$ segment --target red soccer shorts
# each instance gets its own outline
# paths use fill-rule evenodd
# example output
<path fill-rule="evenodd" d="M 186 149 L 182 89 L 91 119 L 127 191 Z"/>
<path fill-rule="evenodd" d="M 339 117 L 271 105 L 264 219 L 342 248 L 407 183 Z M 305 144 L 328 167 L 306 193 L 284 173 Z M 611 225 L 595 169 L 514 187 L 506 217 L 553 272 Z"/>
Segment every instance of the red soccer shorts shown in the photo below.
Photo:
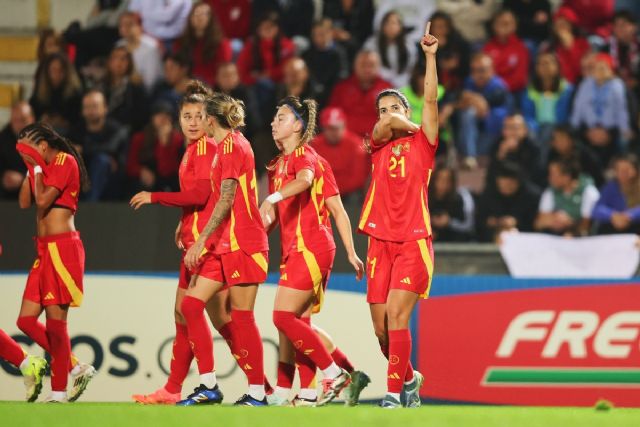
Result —
<path fill-rule="evenodd" d="M 187 251 L 183 251 L 181 259 L 180 268 L 178 287 L 185 290 L 189 287 L 191 280 L 194 275 L 198 275 L 214 281 L 223 282 L 218 266 L 210 263 L 205 263 L 205 261 L 210 254 L 209 252 L 205 253 L 201 262 L 196 268 L 195 270 L 191 271 L 184 265 L 184 257 Z"/>
<path fill-rule="evenodd" d="M 262 283 L 266 281 L 268 266 L 268 251 L 258 252 L 250 255 L 241 250 L 221 254 L 217 254 L 210 252 L 204 255 L 203 260 L 195 273 L 218 282 L 224 283 L 226 288 L 240 284 L 245 284 Z"/>
<path fill-rule="evenodd" d="M 313 290 L 316 302 L 313 312 L 316 313 L 320 311 L 324 298 L 324 294 L 329 278 L 335 255 L 335 249 L 316 254 L 308 250 L 300 252 L 291 252 L 280 267 L 281 275 L 278 285 L 299 290 Z"/>
<path fill-rule="evenodd" d="M 83 298 L 83 280 L 85 260 L 85 254 L 83 244 L 77 231 L 49 236 L 36 238 L 37 250 L 37 258 L 30 271 L 23 296 L 24 299 L 35 302 L 44 306 L 53 305 L 69 305 L 76 308 L 81 305 Z"/>
<path fill-rule="evenodd" d="M 431 238 L 402 242 L 394 242 L 379 240 L 370 236 L 367 257 L 367 277 L 368 281 L 367 298 L 367 303 L 379 304 L 386 303 L 388 294 L 390 289 L 399 289 L 417 293 L 423 298 L 428 298 L 433 272 L 433 264 L 434 256 Z"/>

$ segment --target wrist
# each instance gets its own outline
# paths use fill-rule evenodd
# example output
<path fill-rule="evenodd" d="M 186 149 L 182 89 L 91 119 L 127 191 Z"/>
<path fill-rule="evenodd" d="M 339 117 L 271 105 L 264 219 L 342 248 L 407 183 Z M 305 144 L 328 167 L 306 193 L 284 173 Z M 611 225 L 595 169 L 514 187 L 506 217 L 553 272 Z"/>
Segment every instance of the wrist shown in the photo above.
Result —
<path fill-rule="evenodd" d="M 42 167 L 39 165 L 37 165 L 33 167 L 33 171 L 34 177 L 38 174 L 40 174 L 44 171 L 42 171 Z"/>
<path fill-rule="evenodd" d="M 274 205 L 283 200 L 283 198 L 282 194 L 278 191 L 269 195 L 265 200 Z"/>

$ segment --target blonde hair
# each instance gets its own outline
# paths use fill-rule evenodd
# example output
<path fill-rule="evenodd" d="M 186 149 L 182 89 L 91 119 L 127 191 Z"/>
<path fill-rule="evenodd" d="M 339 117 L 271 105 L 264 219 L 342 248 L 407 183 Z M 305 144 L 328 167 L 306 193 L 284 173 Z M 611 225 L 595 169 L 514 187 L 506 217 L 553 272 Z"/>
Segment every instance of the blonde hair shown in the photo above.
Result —
<path fill-rule="evenodd" d="M 217 92 L 207 97 L 206 107 L 206 111 L 209 116 L 215 118 L 216 120 L 222 127 L 235 130 L 237 128 L 245 126 L 245 107 L 243 102 L 223 93 Z"/>

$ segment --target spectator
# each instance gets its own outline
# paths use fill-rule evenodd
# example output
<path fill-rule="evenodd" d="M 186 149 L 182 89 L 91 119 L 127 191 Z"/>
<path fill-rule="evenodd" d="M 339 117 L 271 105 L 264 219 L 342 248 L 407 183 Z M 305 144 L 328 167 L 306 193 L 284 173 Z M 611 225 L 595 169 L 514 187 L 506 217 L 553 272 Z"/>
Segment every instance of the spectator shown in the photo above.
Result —
<path fill-rule="evenodd" d="M 215 91 L 224 93 L 242 101 L 243 102 L 247 113 L 245 119 L 246 127 L 243 133 L 253 144 L 252 137 L 256 131 L 261 121 L 259 109 L 248 88 L 241 83 L 239 73 L 236 64 L 232 62 L 220 64 L 217 71 Z"/>
<path fill-rule="evenodd" d="M 535 139 L 540 145 L 549 140 L 553 128 L 558 124 L 564 124 L 568 122 L 573 94 L 573 86 L 562 77 L 558 60 L 553 53 L 541 53 L 536 57 L 535 69 L 528 87 L 521 99 L 521 110 L 531 131 L 535 134 Z"/>
<path fill-rule="evenodd" d="M 537 46 L 548 38 L 550 34 L 551 12 L 551 5 L 549 0 L 505 0 L 503 4 L 503 8 L 513 11 L 518 23 L 518 36 L 533 47 Z"/>
<path fill-rule="evenodd" d="M 606 38 L 610 34 L 611 28 L 611 23 L 614 13 L 614 4 L 615 0 L 563 0 L 562 7 L 569 8 L 576 12 L 577 20 L 577 24 L 585 33 L 596 35 L 602 38 Z"/>
<path fill-rule="evenodd" d="M 575 12 L 571 9 L 565 7 L 561 7 L 555 12 L 553 20 L 551 41 L 541 44 L 541 51 L 555 53 L 559 61 L 561 72 L 564 78 L 574 85 L 581 77 L 581 59 L 590 49 L 588 41 L 580 35 L 580 32 L 577 26 L 578 18 Z"/>
<path fill-rule="evenodd" d="M 475 203 L 470 192 L 465 187 L 458 187 L 456 169 L 442 165 L 437 165 L 432 174 L 429 189 L 429 210 L 431 217 L 431 225 L 435 241 L 448 242 L 459 242 L 471 240 L 474 229 Z"/>
<path fill-rule="evenodd" d="M 187 21 L 187 25 L 181 38 L 176 41 L 174 51 L 180 51 L 187 55 L 191 62 L 193 77 L 203 81 L 210 85 L 215 85 L 215 76 L 220 63 L 232 61 L 232 51 L 230 41 L 225 38 L 220 25 L 209 4 L 200 1 L 195 3 Z"/>
<path fill-rule="evenodd" d="M 77 121 L 79 117 L 82 88 L 80 80 L 72 64 L 64 53 L 54 53 L 46 58 L 42 65 L 42 71 L 39 75 L 35 85 L 33 94 L 29 101 L 38 120 L 45 121 L 64 133 L 68 130 L 71 124 Z"/>
<path fill-rule="evenodd" d="M 567 125 L 558 125 L 553 130 L 550 141 L 550 148 L 546 162 L 546 170 L 552 161 L 557 160 L 566 160 L 577 159 L 583 174 L 592 179 L 597 187 L 601 187 L 604 182 L 604 169 L 599 160 L 591 149 L 583 145 L 573 137 L 572 129 Z"/>
<path fill-rule="evenodd" d="M 250 0 L 208 0 L 216 15 L 222 27 L 223 34 L 230 39 L 245 40 L 250 34 L 252 3 Z"/>
<path fill-rule="evenodd" d="M 497 170 L 494 184 L 485 190 L 478 203 L 478 214 L 477 218 L 478 230 L 478 236 L 481 241 L 495 241 L 501 232 L 510 230 L 533 231 L 533 224 L 536 214 L 540 195 L 522 177 L 521 171 L 516 163 L 504 162 Z"/>
<path fill-rule="evenodd" d="M 318 96 L 317 100 L 321 108 L 325 105 L 332 90 L 338 81 L 347 77 L 349 73 L 349 66 L 347 53 L 343 47 L 335 42 L 333 36 L 333 25 L 330 19 L 326 18 L 314 22 L 311 33 L 311 47 L 302 55 L 309 69 L 312 79 L 316 82 L 318 89 Z"/>
<path fill-rule="evenodd" d="M 445 13 L 450 16 L 453 21 L 455 28 L 457 28 L 465 39 L 476 47 L 480 46 L 487 40 L 487 23 L 499 8 L 499 2 L 496 0 L 437 0 L 437 10 Z"/>
<path fill-rule="evenodd" d="M 342 197 L 348 199 L 361 193 L 368 177 L 370 164 L 369 156 L 362 147 L 362 138 L 346 128 L 346 115 L 340 108 L 328 107 L 321 112 L 320 119 L 322 133 L 313 140 L 312 145 L 320 155 L 328 161 L 332 168 Z"/>
<path fill-rule="evenodd" d="M 156 0 L 131 0 L 129 4 L 129 10 L 136 12 L 141 16 L 144 32 L 154 37 L 164 43 L 165 51 L 170 51 L 173 41 L 181 35 L 186 25 L 189 14 L 192 8 L 192 0 L 163 0 L 161 3 Z"/>
<path fill-rule="evenodd" d="M 440 120 L 443 124 L 455 112 L 456 129 L 455 139 L 464 157 L 464 164 L 471 169 L 477 166 L 477 156 L 486 155 L 489 149 L 491 141 L 495 140 L 500 135 L 503 121 L 512 108 L 512 99 L 507 87 L 503 80 L 495 74 L 491 57 L 484 53 L 477 53 L 471 59 L 471 74 L 465 83 L 463 91 L 458 98 L 443 107 Z"/>
<path fill-rule="evenodd" d="M 161 51 L 157 40 L 148 35 L 143 33 L 140 17 L 134 12 L 127 11 L 120 16 L 119 33 L 122 38 L 117 44 L 117 46 L 124 46 L 131 52 L 135 69 L 140 75 L 147 91 L 150 93 L 154 86 L 162 77 L 163 69 L 162 71 Z"/>
<path fill-rule="evenodd" d="M 324 0 L 323 16 L 332 20 L 333 24 L 335 40 L 344 47 L 349 56 L 349 63 L 351 63 L 364 42 L 370 37 L 373 32 L 374 10 L 374 5 L 372 0 L 355 0 L 351 1 L 337 0 Z"/>
<path fill-rule="evenodd" d="M 39 40 L 37 50 L 37 59 L 39 64 L 43 63 L 48 56 L 55 53 L 66 53 L 72 63 L 74 61 L 75 49 L 73 46 L 68 46 L 62 35 L 51 28 L 46 28 L 39 31 Z"/>
<path fill-rule="evenodd" d="M 348 113 L 347 128 L 360 136 L 371 133 L 377 118 L 377 111 L 372 107 L 379 92 L 391 86 L 380 77 L 380 59 L 377 53 L 363 49 L 356 56 L 353 75 L 337 84 L 332 92 L 329 102 L 329 106 L 337 107 Z"/>
<path fill-rule="evenodd" d="M 168 102 L 174 107 L 174 111 L 178 112 L 178 105 L 183 95 L 190 80 L 190 64 L 187 57 L 184 54 L 174 53 L 165 56 L 164 63 L 164 80 L 160 81 L 154 89 L 153 98 L 154 102 L 163 101 Z"/>
<path fill-rule="evenodd" d="M 387 81 L 394 87 L 399 88 L 408 84 L 411 71 L 417 59 L 417 50 L 414 43 L 410 41 L 406 38 L 402 16 L 397 12 L 392 10 L 386 13 L 382 19 L 374 35 L 365 42 L 364 49 L 372 50 L 377 52 L 381 59 L 382 65 L 380 71 L 380 76 Z"/>
<path fill-rule="evenodd" d="M 113 118 L 130 131 L 135 132 L 143 128 L 148 119 L 148 102 L 140 76 L 136 73 L 132 55 L 127 48 L 121 46 L 113 49 L 107 63 L 107 76 L 102 85 L 108 104 L 109 117 Z"/>
<path fill-rule="evenodd" d="M 488 167 L 486 180 L 487 186 L 493 185 L 495 181 L 496 172 L 500 165 L 507 161 L 518 165 L 521 171 L 523 179 L 529 182 L 535 182 L 539 181 L 542 174 L 541 169 L 542 160 L 540 156 L 540 151 L 530 137 L 525 120 L 521 114 L 517 113 L 506 117 L 503 122 L 502 135 L 494 144 L 491 150 L 489 167 Z"/>
<path fill-rule="evenodd" d="M 400 88 L 400 91 L 406 96 L 410 106 L 411 113 L 410 120 L 415 123 L 421 123 L 422 119 L 422 113 L 424 105 L 424 85 L 425 69 L 418 64 L 416 64 L 412 71 L 411 77 L 407 86 Z M 445 91 L 444 87 L 439 84 L 438 87 L 438 100 L 441 100 L 444 95 Z"/>
<path fill-rule="evenodd" d="M 607 165 L 614 154 L 626 146 L 626 142 L 630 136 L 630 120 L 624 84 L 621 79 L 614 75 L 611 57 L 603 52 L 596 56 L 593 77 L 585 78 L 578 87 L 570 120 L 573 127 L 580 130 L 581 136 L 598 155 L 602 161 L 603 167 Z"/>
<path fill-rule="evenodd" d="M 591 179 L 581 174 L 579 164 L 576 159 L 560 159 L 552 161 L 549 165 L 548 178 L 550 186 L 542 194 L 534 226 L 535 230 L 554 234 L 568 236 L 584 236 L 589 234 L 590 229 L 592 212 L 599 198 L 599 192 L 593 184 Z"/>
<path fill-rule="evenodd" d="M 252 14 L 254 18 L 254 22 L 258 22 L 259 19 L 269 13 L 275 13 L 279 18 L 279 23 L 284 35 L 294 41 L 299 51 L 306 50 L 309 46 L 309 40 L 310 30 L 315 13 L 314 0 L 308 0 L 282 1 L 280 0 L 254 0 L 252 4 Z"/>
<path fill-rule="evenodd" d="M 637 34 L 638 28 L 636 18 L 629 11 L 619 11 L 614 15 L 612 33 L 608 40 L 605 50 L 612 58 L 616 69 L 619 75 L 624 81 L 627 88 L 635 94 L 639 94 L 640 90 L 638 83 L 638 77 L 640 73 L 640 41 Z"/>
<path fill-rule="evenodd" d="M 513 94 L 522 90 L 526 87 L 528 79 L 529 63 L 529 52 L 523 41 L 516 35 L 517 27 L 517 23 L 514 13 L 508 9 L 504 9 L 497 13 L 494 17 L 491 24 L 492 32 L 492 37 L 484 46 L 483 51 L 489 55 L 493 61 L 496 74 L 503 79 Z"/>
<path fill-rule="evenodd" d="M 373 23 L 374 28 L 382 29 L 389 13 L 393 12 L 397 14 L 399 19 L 403 24 L 403 32 L 407 41 L 414 47 L 420 41 L 424 34 L 425 29 L 425 25 L 429 18 L 436 10 L 436 0 L 378 0 L 376 3 L 377 6 Z"/>
<path fill-rule="evenodd" d="M 597 222 L 599 234 L 622 233 L 640 234 L 640 193 L 639 164 L 638 157 L 634 154 L 627 154 L 617 158 L 614 164 L 615 178 L 608 183 L 601 189 L 600 198 L 593 211 L 593 219 Z"/>
<path fill-rule="evenodd" d="M 292 57 L 285 63 L 282 83 L 277 87 L 275 100 L 279 100 L 287 96 L 295 96 L 301 99 L 316 99 L 319 93 L 317 86 L 310 76 L 309 70 L 304 60 L 299 57 Z M 276 110 L 274 102 L 272 111 Z"/>
<path fill-rule="evenodd" d="M 24 127 L 35 122 L 35 118 L 31 107 L 26 101 L 19 101 L 12 106 L 9 122 L 0 133 L 0 198 L 11 199 L 16 199 L 21 185 L 25 177 L 26 169 L 24 162 L 16 150 L 17 136 Z"/>
<path fill-rule="evenodd" d="M 129 181 L 130 193 L 134 194 L 140 191 L 179 191 L 178 174 L 178 169 L 184 146 L 183 136 L 180 131 L 174 128 L 173 119 L 175 112 L 172 106 L 164 101 L 153 105 L 150 123 L 145 126 L 144 130 L 133 135 L 127 160 L 126 170 Z"/>
<path fill-rule="evenodd" d="M 127 144 L 127 130 L 114 120 L 107 117 L 108 110 L 104 94 L 96 90 L 91 90 L 84 95 L 82 102 L 82 113 L 84 120 L 82 124 L 76 128 L 72 135 L 72 141 L 79 145 L 85 161 L 92 187 L 86 195 L 86 200 L 93 201 L 115 199 L 120 198 L 122 187 L 122 180 Z"/>

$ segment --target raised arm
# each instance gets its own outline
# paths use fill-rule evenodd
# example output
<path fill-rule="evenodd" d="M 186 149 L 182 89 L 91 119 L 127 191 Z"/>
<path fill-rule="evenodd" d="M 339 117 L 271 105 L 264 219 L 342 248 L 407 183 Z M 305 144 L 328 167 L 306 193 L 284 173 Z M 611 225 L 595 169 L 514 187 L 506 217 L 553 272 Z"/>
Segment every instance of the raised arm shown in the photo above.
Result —
<path fill-rule="evenodd" d="M 428 22 L 426 27 L 425 34 L 420 44 L 426 58 L 426 66 L 424 86 L 424 103 L 422 117 L 421 127 L 427 138 L 430 144 L 435 145 L 438 134 L 438 115 L 437 92 L 438 83 L 436 63 L 436 54 L 438 47 L 438 41 L 433 35 L 429 34 L 431 22 Z"/>

